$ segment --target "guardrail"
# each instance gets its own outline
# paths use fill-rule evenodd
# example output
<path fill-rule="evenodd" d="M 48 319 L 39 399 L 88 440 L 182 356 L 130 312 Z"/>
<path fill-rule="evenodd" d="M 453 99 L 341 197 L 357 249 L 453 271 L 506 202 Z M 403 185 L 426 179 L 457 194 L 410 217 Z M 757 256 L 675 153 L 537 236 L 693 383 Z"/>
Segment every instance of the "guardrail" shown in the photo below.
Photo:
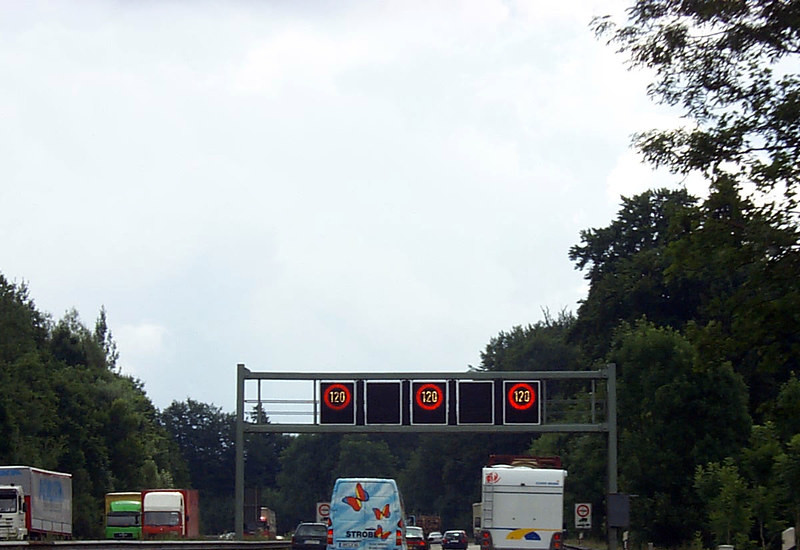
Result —
<path fill-rule="evenodd" d="M 290 540 L 276 540 L 241 541 L 231 540 L 209 539 L 207 540 L 166 540 L 128 541 L 105 540 L 95 541 L 54 541 L 50 542 L 6 541 L 0 542 L 0 550 L 285 550 L 291 548 Z"/>

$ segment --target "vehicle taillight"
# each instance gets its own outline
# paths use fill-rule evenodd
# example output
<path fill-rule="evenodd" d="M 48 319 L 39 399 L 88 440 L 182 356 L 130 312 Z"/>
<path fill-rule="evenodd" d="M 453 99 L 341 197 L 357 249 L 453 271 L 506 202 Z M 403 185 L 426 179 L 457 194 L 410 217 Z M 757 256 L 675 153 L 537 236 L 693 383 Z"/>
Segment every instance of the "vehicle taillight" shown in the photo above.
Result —
<path fill-rule="evenodd" d="M 481 531 L 480 544 L 482 550 L 491 550 L 493 545 L 492 544 L 491 533 L 487 530 Z"/>
<path fill-rule="evenodd" d="M 332 546 L 333 544 L 333 532 L 332 528 L 328 528 L 326 542 L 328 546 Z"/>
<path fill-rule="evenodd" d="M 562 550 L 563 546 L 562 542 L 562 532 L 555 532 L 552 537 L 550 547 L 551 550 Z"/>
<path fill-rule="evenodd" d="M 397 529 L 399 530 L 396 530 L 396 536 L 395 545 L 398 546 L 402 546 L 403 542 L 402 530 Z M 331 543 L 329 544 L 332 544 L 332 540 Z"/>

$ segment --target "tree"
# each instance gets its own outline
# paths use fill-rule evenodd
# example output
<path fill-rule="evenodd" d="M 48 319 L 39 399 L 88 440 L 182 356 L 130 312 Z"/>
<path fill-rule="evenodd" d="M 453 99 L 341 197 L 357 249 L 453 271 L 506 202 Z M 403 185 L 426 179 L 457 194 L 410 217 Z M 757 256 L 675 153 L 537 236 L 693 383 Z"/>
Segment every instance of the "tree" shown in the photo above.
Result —
<path fill-rule="evenodd" d="M 784 490 L 793 517 L 796 537 L 800 530 L 800 434 L 796 434 L 788 443 L 785 453 L 779 456 L 776 463 L 776 468 Z"/>
<path fill-rule="evenodd" d="M 315 518 L 315 502 L 329 501 L 335 479 L 333 472 L 339 461 L 339 443 L 341 438 L 340 434 L 302 434 L 293 438 L 281 455 L 281 470 L 277 477 L 279 491 L 274 508 L 278 517 L 279 524 L 285 526 L 284 529 L 290 529 L 302 521 L 308 521 Z"/>
<path fill-rule="evenodd" d="M 189 399 L 185 402 L 174 402 L 159 415 L 160 423 L 175 442 L 188 468 L 192 487 L 199 490 L 201 494 L 200 502 L 203 531 L 210 533 L 219 533 L 229 530 L 233 524 L 234 470 L 234 435 L 235 416 L 231 413 L 225 413 L 218 407 Z"/>
<path fill-rule="evenodd" d="M 752 509 L 750 504 L 751 496 L 745 481 L 739 473 L 738 469 L 731 459 L 726 459 L 723 464 L 712 463 L 705 467 L 698 465 L 695 476 L 694 484 L 705 506 L 710 527 L 715 536 L 717 544 L 735 544 L 740 547 L 749 540 L 747 536 L 751 526 Z"/>
<path fill-rule="evenodd" d="M 514 327 L 508 332 L 502 331 L 495 337 L 491 338 L 485 349 L 481 354 L 481 369 L 495 372 L 514 371 L 580 370 L 584 365 L 579 348 L 567 341 L 567 334 L 576 321 L 572 314 L 562 310 L 555 319 L 545 309 L 544 320 L 531 325 Z"/>
<path fill-rule="evenodd" d="M 754 426 L 751 432 L 749 445 L 742 450 L 740 470 L 744 478 L 748 480 L 751 488 L 750 505 L 756 525 L 756 536 L 763 550 L 774 546 L 783 527 L 783 515 L 781 511 L 781 486 L 775 472 L 775 466 L 777 458 L 782 452 L 781 444 L 777 436 L 777 431 L 774 424 L 768 422 L 767 424 Z"/>
<path fill-rule="evenodd" d="M 696 467 L 734 455 L 746 442 L 751 427 L 747 409 L 746 387 L 728 364 L 700 363 L 691 342 L 675 331 L 642 321 L 633 326 L 622 326 L 617 333 L 609 360 L 618 366 L 620 484 L 626 492 L 639 495 L 632 518 L 639 530 L 657 544 L 673 545 L 690 539 L 701 526 L 698 520 L 701 503 L 691 489 Z"/>
<path fill-rule="evenodd" d="M 700 303 L 696 284 L 676 276 L 666 280 L 664 273 L 671 263 L 665 252 L 669 243 L 682 235 L 687 210 L 696 207 L 696 200 L 686 192 L 662 189 L 643 193 L 631 198 L 622 198 L 623 204 L 615 219 L 608 227 L 581 231 L 581 244 L 571 247 L 569 257 L 579 270 L 586 270 L 585 278 L 590 284 L 588 296 L 580 305 L 577 319 L 571 329 L 571 338 L 580 344 L 588 356 L 594 358 L 603 357 L 608 352 L 614 329 L 623 321 L 634 322 L 644 315 L 656 325 L 680 328 L 689 320 L 694 318 Z"/>
<path fill-rule="evenodd" d="M 795 57 L 800 51 L 800 9 L 795 1 L 735 0 L 720 2 L 673 0 L 637 0 L 629 10 L 627 24 L 619 27 L 608 17 L 595 18 L 592 25 L 597 35 L 605 37 L 627 55 L 632 67 L 652 69 L 656 78 L 648 90 L 649 95 L 666 104 L 680 107 L 691 122 L 690 127 L 642 132 L 634 140 L 649 162 L 682 174 L 697 171 L 705 175 L 713 187 L 719 179 L 730 179 L 742 185 L 752 185 L 772 216 L 782 225 L 797 223 L 797 191 L 800 173 L 800 80 L 792 71 Z"/>
<path fill-rule="evenodd" d="M 774 399 L 780 386 L 800 364 L 800 338 L 795 313 L 800 307 L 800 282 L 796 275 L 800 267 L 800 255 L 778 253 L 798 241 L 798 233 L 794 229 L 777 227 L 749 200 L 741 196 L 738 186 L 733 181 L 720 179 L 706 200 L 698 208 L 684 209 L 683 233 L 669 242 L 665 255 L 668 263 L 663 275 L 668 284 L 680 280 L 696 294 L 697 305 L 688 331 L 704 359 L 710 361 L 730 361 L 749 387 L 751 412 L 760 422 L 764 405 Z"/>
<path fill-rule="evenodd" d="M 73 482 L 73 533 L 78 538 L 98 538 L 102 532 L 103 497 L 106 492 L 158 486 L 170 481 L 185 482 L 185 470 L 174 446 L 155 421 L 155 409 L 145 394 L 141 382 L 114 372 L 115 346 L 103 310 L 93 333 L 82 324 L 77 311 L 70 311 L 56 324 L 51 323 L 49 315 L 37 311 L 25 285 L 13 285 L 0 274 L 0 463 L 23 464 L 71 473 Z"/>

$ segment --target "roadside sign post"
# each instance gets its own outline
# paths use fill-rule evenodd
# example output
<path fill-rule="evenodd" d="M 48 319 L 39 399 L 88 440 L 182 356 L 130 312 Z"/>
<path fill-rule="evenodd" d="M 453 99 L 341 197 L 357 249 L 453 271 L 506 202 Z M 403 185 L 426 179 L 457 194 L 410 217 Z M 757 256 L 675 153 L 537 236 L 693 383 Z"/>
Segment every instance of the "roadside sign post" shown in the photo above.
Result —
<path fill-rule="evenodd" d="M 318 502 L 316 505 L 316 523 L 326 523 L 330 515 L 330 502 Z"/>
<path fill-rule="evenodd" d="M 592 507 L 591 503 L 577 503 L 575 506 L 575 527 L 578 529 L 591 529 L 591 513 Z"/>

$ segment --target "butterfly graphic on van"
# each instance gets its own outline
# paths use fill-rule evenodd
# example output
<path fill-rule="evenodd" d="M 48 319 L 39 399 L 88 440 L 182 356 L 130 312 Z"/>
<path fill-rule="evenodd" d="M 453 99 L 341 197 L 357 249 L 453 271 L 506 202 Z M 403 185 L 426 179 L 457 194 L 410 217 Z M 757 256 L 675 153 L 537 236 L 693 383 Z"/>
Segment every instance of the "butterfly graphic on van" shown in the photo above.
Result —
<path fill-rule="evenodd" d="M 377 508 L 373 508 L 373 511 L 377 520 L 390 517 L 390 510 L 388 502 L 382 509 Z"/>
<path fill-rule="evenodd" d="M 382 526 L 379 525 L 375 531 L 375 537 L 385 540 L 391 535 L 391 530 L 383 531 Z"/>
<path fill-rule="evenodd" d="M 353 510 L 357 512 L 361 510 L 363 503 L 369 500 L 369 495 L 360 483 L 356 483 L 355 496 L 347 496 L 342 499 L 342 501 L 350 506 Z"/>

